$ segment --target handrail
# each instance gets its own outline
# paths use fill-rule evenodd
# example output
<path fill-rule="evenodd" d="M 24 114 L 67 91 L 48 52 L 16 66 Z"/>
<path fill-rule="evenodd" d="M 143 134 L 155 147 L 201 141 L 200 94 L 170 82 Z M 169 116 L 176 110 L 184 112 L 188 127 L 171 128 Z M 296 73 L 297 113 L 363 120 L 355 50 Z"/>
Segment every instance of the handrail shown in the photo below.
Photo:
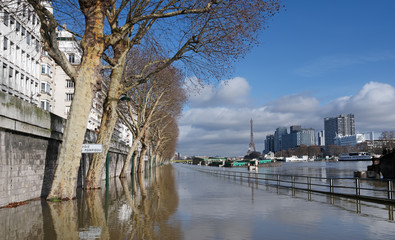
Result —
<path fill-rule="evenodd" d="M 241 179 L 245 179 L 254 180 L 262 184 L 284 188 L 288 188 L 311 192 L 336 195 L 344 197 L 370 201 L 391 204 L 395 204 L 393 184 L 394 179 L 380 179 L 356 178 L 331 177 L 333 178 L 299 175 L 280 174 L 238 171 L 228 171 L 222 168 L 200 167 L 195 167 L 198 171 L 233 177 L 238 177 Z M 302 181 L 303 177 L 307 180 Z"/>

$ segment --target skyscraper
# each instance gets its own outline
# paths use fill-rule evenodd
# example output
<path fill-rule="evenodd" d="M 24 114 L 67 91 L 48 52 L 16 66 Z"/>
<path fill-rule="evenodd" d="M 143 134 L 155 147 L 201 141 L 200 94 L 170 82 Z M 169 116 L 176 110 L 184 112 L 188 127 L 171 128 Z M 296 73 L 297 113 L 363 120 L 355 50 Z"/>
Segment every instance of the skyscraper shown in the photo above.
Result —
<path fill-rule="evenodd" d="M 339 135 L 340 136 L 346 136 L 355 135 L 355 125 L 354 114 L 348 114 L 346 115 L 340 115 L 336 117 L 330 117 L 324 118 L 325 140 L 325 145 L 327 148 L 330 144 L 331 145 L 335 144 L 335 137 Z"/>
<path fill-rule="evenodd" d="M 275 132 L 274 135 L 274 150 L 275 152 L 280 151 L 283 149 L 283 135 L 287 135 L 288 134 L 287 129 L 286 127 L 278 127 Z"/>
<path fill-rule="evenodd" d="M 270 134 L 272 135 L 268 135 L 266 136 L 265 145 L 265 150 L 264 152 L 266 153 L 271 152 L 275 152 L 274 149 L 274 135 Z"/>

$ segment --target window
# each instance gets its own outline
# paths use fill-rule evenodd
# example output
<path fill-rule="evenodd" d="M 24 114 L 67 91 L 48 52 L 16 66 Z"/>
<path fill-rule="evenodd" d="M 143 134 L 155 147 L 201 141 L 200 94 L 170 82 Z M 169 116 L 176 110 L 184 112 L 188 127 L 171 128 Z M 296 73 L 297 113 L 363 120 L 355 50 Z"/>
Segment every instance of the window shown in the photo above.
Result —
<path fill-rule="evenodd" d="M 12 79 L 13 77 L 13 69 L 11 66 L 9 69 L 9 79 Z"/>
<path fill-rule="evenodd" d="M 32 20 L 32 24 L 35 25 L 36 23 L 36 18 L 34 14 L 33 13 Z"/>
<path fill-rule="evenodd" d="M 23 5 L 22 9 L 23 7 L 22 14 L 24 18 L 26 15 L 26 6 L 24 3 Z"/>
<path fill-rule="evenodd" d="M 42 74 L 51 75 L 50 66 L 46 64 L 42 64 L 41 66 L 42 68 L 41 72 Z"/>
<path fill-rule="evenodd" d="M 39 42 L 36 38 L 35 43 L 35 49 L 38 53 L 40 51 L 40 47 Z"/>
<path fill-rule="evenodd" d="M 9 13 L 6 11 L 4 11 L 3 21 L 6 26 L 10 25 L 9 24 Z"/>
<path fill-rule="evenodd" d="M 67 79 L 66 82 L 66 87 L 69 88 L 74 88 L 74 83 L 71 79 Z"/>
<path fill-rule="evenodd" d="M 45 100 L 41 100 L 41 108 L 45 110 L 50 111 L 50 105 L 49 101 Z"/>
<path fill-rule="evenodd" d="M 26 42 L 29 46 L 30 44 L 31 36 L 29 32 L 27 32 Z"/>
<path fill-rule="evenodd" d="M 14 17 L 11 16 L 10 19 L 10 25 L 12 26 L 14 23 L 15 25 L 15 21 Z"/>
<path fill-rule="evenodd" d="M 51 95 L 51 93 L 50 84 L 46 82 L 41 82 L 41 93 L 46 93 L 50 95 Z"/>
<path fill-rule="evenodd" d="M 22 31 L 21 32 L 22 36 L 24 36 L 26 32 L 25 26 L 24 28 L 22 25 Z"/>
<path fill-rule="evenodd" d="M 65 110 L 65 114 L 68 115 L 70 111 L 70 106 L 66 106 Z"/>
<path fill-rule="evenodd" d="M 66 93 L 66 101 L 72 101 L 73 99 L 73 94 L 71 93 Z"/>
<path fill-rule="evenodd" d="M 71 53 L 68 55 L 69 61 L 71 63 L 75 63 L 75 54 Z"/>
<path fill-rule="evenodd" d="M 5 50 L 9 49 L 8 48 L 8 38 L 6 37 L 4 37 L 3 48 Z"/>
<path fill-rule="evenodd" d="M 6 79 L 6 75 L 7 73 L 6 72 L 7 68 L 7 64 L 5 63 L 3 63 L 3 67 L 2 76 L 0 76 L 2 81 L 3 81 L 3 84 Z"/>
<path fill-rule="evenodd" d="M 19 32 L 20 30 L 20 24 L 17 20 L 16 22 L 16 31 Z"/>

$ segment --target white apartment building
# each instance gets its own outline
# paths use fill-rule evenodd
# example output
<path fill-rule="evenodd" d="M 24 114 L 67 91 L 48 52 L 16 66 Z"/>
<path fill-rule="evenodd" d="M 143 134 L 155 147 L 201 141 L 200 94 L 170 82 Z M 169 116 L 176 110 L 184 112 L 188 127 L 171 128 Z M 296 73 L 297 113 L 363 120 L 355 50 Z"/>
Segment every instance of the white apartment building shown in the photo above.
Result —
<path fill-rule="evenodd" d="M 67 75 L 41 47 L 41 39 L 39 34 L 40 26 L 39 20 L 31 6 L 22 0 L 13 0 L 15 1 L 0 2 L 0 87 L 1 91 L 6 92 L 22 99 L 64 118 L 67 118 L 73 98 L 74 92 L 74 83 Z M 59 30 L 57 34 L 58 45 L 61 51 L 64 52 L 70 63 L 78 65 L 81 61 L 81 50 L 78 42 L 70 32 L 63 30 Z M 87 128 L 94 131 L 99 130 L 103 111 L 103 103 L 106 95 L 107 87 L 106 82 L 102 81 L 102 91 L 97 92 L 92 104 L 91 112 L 88 121 Z M 122 141 L 128 144 L 132 143 L 132 135 L 126 127 L 122 124 L 118 123 L 114 132 L 115 139 Z M 51 4 L 47 1 L 43 1 L 42 4 L 46 4 L 49 10 L 53 11 Z"/>
<path fill-rule="evenodd" d="M 54 80 L 56 85 L 55 104 L 53 111 L 57 115 L 67 118 L 73 98 L 74 90 L 74 83 L 66 74 L 60 66 L 55 66 L 55 76 Z M 57 34 L 58 45 L 61 51 L 64 52 L 70 63 L 75 64 L 80 64 L 82 56 L 78 41 L 75 38 L 70 32 L 60 29 Z M 95 97 L 92 102 L 92 106 L 87 126 L 88 129 L 95 131 L 99 129 L 103 112 L 103 103 L 105 99 L 107 90 L 108 88 L 107 83 L 103 78 L 102 85 L 102 90 L 97 92 Z M 118 122 L 114 130 L 113 138 L 118 141 L 122 141 L 127 144 L 131 145 L 132 141 L 132 135 L 126 126 L 119 122 Z"/>
<path fill-rule="evenodd" d="M 12 95 L 39 106 L 40 60 L 40 44 L 39 29 L 40 25 L 37 17 L 34 13 L 29 5 L 21 0 L 9 2 L 0 1 L 0 87 L 1 91 L 6 92 Z"/>

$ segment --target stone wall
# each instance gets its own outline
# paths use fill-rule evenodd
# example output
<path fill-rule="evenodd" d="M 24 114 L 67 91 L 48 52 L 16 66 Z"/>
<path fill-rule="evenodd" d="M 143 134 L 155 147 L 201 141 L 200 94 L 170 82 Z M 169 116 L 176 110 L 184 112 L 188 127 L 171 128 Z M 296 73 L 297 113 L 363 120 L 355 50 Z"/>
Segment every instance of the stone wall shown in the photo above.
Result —
<path fill-rule="evenodd" d="M 23 201 L 36 198 L 47 195 L 52 181 L 57 159 L 61 144 L 62 134 L 64 129 L 65 119 L 38 108 L 35 106 L 10 95 L 0 92 L 0 206 L 4 206 L 10 203 Z M 127 154 L 128 147 L 119 143 L 112 142 L 109 155 L 110 163 L 110 178 L 119 175 L 124 160 Z M 80 172 L 79 170 L 78 187 L 84 186 L 84 179 L 93 154 L 82 154 Z M 96 140 L 96 133 L 88 130 L 85 136 L 85 143 L 94 143 Z M 103 180 L 105 177 L 105 171 L 103 171 Z"/>

